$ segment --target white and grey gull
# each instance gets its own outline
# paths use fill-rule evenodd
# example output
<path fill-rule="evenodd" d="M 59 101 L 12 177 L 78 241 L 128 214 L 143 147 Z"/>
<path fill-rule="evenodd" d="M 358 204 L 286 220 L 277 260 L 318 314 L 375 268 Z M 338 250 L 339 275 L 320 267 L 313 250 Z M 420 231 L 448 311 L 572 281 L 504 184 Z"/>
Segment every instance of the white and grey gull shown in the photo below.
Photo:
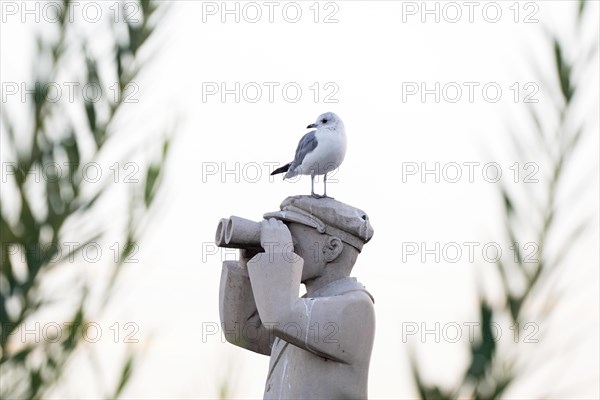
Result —
<path fill-rule="evenodd" d="M 316 129 L 305 134 L 299 141 L 293 161 L 273 171 L 270 175 L 273 175 L 285 172 L 284 179 L 292 178 L 298 175 L 311 175 L 311 195 L 314 197 L 327 197 L 326 186 L 327 174 L 340 166 L 344 159 L 346 151 L 347 142 L 344 125 L 341 119 L 334 112 L 328 112 L 319 116 L 315 122 L 307 126 L 307 129 L 316 128 Z M 321 196 L 314 193 L 314 178 L 318 175 L 324 175 L 324 194 Z"/>

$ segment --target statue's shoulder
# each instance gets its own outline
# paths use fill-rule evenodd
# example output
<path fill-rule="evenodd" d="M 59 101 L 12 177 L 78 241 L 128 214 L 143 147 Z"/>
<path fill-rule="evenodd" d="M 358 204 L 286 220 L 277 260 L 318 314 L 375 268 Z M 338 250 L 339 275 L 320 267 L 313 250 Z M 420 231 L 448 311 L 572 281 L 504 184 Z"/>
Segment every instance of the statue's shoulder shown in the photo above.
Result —
<path fill-rule="evenodd" d="M 327 294 L 334 296 L 339 296 L 352 297 L 358 300 L 365 298 L 359 294 L 362 293 L 368 297 L 373 304 L 374 302 L 374 298 L 364 285 L 357 281 L 356 278 L 351 277 L 348 277 L 331 283 L 329 289 L 329 293 Z"/>
<path fill-rule="evenodd" d="M 373 305 L 375 301 L 373 296 L 372 295 L 365 287 L 361 285 L 363 287 L 359 287 L 352 289 L 351 289 L 341 294 L 345 295 L 350 296 L 354 298 L 358 301 L 367 301 L 371 303 Z"/>

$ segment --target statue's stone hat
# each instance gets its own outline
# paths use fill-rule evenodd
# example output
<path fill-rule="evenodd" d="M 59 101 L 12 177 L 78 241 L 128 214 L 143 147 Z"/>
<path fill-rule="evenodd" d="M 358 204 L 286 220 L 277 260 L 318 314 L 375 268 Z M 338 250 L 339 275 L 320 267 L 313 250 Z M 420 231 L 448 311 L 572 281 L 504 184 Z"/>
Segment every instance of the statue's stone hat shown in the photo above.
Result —
<path fill-rule="evenodd" d="M 334 236 L 351 245 L 360 252 L 364 244 L 368 242 L 373 235 L 374 231 L 365 212 L 361 210 L 331 198 L 315 198 L 311 196 L 303 195 L 287 197 L 280 205 L 281 210 L 264 214 L 264 219 L 275 218 L 284 221 L 300 223 L 315 228 L 318 232 Z"/>

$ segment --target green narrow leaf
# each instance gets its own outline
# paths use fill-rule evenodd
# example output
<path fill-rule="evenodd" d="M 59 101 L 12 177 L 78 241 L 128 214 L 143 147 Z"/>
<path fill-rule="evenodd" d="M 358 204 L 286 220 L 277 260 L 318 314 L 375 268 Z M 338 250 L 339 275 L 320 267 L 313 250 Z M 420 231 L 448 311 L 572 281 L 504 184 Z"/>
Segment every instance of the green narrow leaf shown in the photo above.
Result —
<path fill-rule="evenodd" d="M 573 150 L 576 146 L 581 138 L 583 131 L 584 131 L 583 126 L 580 126 L 575 132 L 568 142 L 565 148 L 565 155 L 569 155 Z"/>
<path fill-rule="evenodd" d="M 61 145 L 64 149 L 67 155 L 68 161 L 69 163 L 74 165 L 75 169 L 79 165 L 80 159 L 80 155 L 77 140 L 75 134 L 72 128 L 67 138 L 63 139 Z M 72 165 L 68 167 L 73 168 Z M 71 173 L 75 173 L 72 170 Z"/>
<path fill-rule="evenodd" d="M 554 53 L 556 68 L 562 94 L 565 100 L 565 104 L 569 104 L 574 93 L 574 89 L 571 82 L 571 68 L 565 59 L 563 51 L 560 42 L 555 38 L 553 41 Z"/>
<path fill-rule="evenodd" d="M 81 249 L 85 248 L 88 245 L 92 242 L 98 240 L 103 234 L 103 232 L 99 232 L 94 235 L 77 246 L 72 248 L 72 250 L 67 253 L 62 257 L 60 261 L 64 262 L 73 258 L 75 254 L 81 253 Z"/>
<path fill-rule="evenodd" d="M 45 103 L 46 102 L 46 98 L 47 92 L 44 91 L 44 87 L 48 87 L 46 83 L 42 84 L 42 82 L 38 81 L 36 81 L 34 85 L 34 105 L 36 112 L 37 116 L 41 113 L 41 109 Z"/>
<path fill-rule="evenodd" d="M 4 131 L 8 140 L 10 146 L 14 149 L 15 143 L 14 128 L 9 116 L 9 114 L 6 110 L 6 105 L 4 102 L 0 102 L 0 114 L 2 117 L 0 121 L 4 127 Z"/>
<path fill-rule="evenodd" d="M 60 143 L 67 156 L 68 161 L 67 170 L 67 174 L 65 174 L 64 178 L 68 183 L 72 191 L 72 197 L 69 202 L 72 207 L 72 201 L 78 197 L 80 178 L 77 174 L 80 162 L 80 154 L 77 139 L 74 130 L 71 129 L 68 136 Z M 70 210 L 65 213 L 70 213 Z"/>
<path fill-rule="evenodd" d="M 23 189 L 19 193 L 21 197 L 21 212 L 20 217 L 19 224 L 27 234 L 25 239 L 28 241 L 38 242 L 39 238 L 39 230 L 38 224 L 34 217 L 30 208 L 29 202 L 25 193 Z"/>
<path fill-rule="evenodd" d="M 144 15 L 144 19 L 147 20 L 147 18 L 152 11 L 154 6 L 152 4 L 149 0 L 141 0 L 140 3 L 143 15 Z"/>
<path fill-rule="evenodd" d="M 165 140 L 163 144 L 162 157 L 163 162 L 164 162 L 168 154 L 169 149 L 170 145 L 170 140 Z"/>
<path fill-rule="evenodd" d="M 495 337 L 492 329 L 492 319 L 493 313 L 487 302 L 481 299 L 480 304 L 481 336 L 481 342 L 472 344 L 471 349 L 472 357 L 470 366 L 467 372 L 467 376 L 477 381 L 479 381 L 484 378 L 489 365 L 491 363 L 496 347 Z"/>
<path fill-rule="evenodd" d="M 117 399 L 121 394 L 123 390 L 131 378 L 134 366 L 135 357 L 133 354 L 129 354 L 122 368 L 120 376 L 119 382 L 114 393 L 109 399 Z"/>
<path fill-rule="evenodd" d="M 128 50 L 135 56 L 140 45 L 141 41 L 141 36 L 140 36 L 138 28 L 131 23 L 130 24 L 127 20 L 127 25 L 129 37 L 129 43 Z"/>
<path fill-rule="evenodd" d="M 27 358 L 29 354 L 33 351 L 35 347 L 33 345 L 29 345 L 22 349 L 12 355 L 11 360 L 17 363 L 24 363 Z"/>
<path fill-rule="evenodd" d="M 536 133 L 541 145 L 547 154 L 551 156 L 551 150 L 547 139 L 540 119 L 534 107 L 530 104 L 527 109 L 530 117 L 533 122 Z"/>
<path fill-rule="evenodd" d="M 76 311 L 69 326 L 68 334 L 65 340 L 61 344 L 65 351 L 71 351 L 75 348 L 81 337 L 83 337 L 83 331 L 82 333 L 84 318 L 84 311 L 83 307 L 86 296 L 85 292 L 84 293 L 80 305 Z"/>
<path fill-rule="evenodd" d="M 87 100 L 85 102 L 85 109 L 87 117 L 89 127 L 91 132 L 93 132 L 96 139 L 97 145 L 98 143 L 98 139 L 95 132 L 97 131 L 96 126 L 97 121 L 96 120 L 96 111 L 93 103 Z"/>
<path fill-rule="evenodd" d="M 519 158 L 519 160 L 524 160 L 526 159 L 522 143 L 519 139 L 519 136 L 514 129 L 508 127 L 509 135 L 511 139 L 514 148 Z"/>
<path fill-rule="evenodd" d="M 123 248 L 123 254 L 120 261 L 125 262 L 132 253 L 137 250 L 138 247 L 136 243 L 134 242 L 132 236 L 128 237 L 126 243 Z"/>
<path fill-rule="evenodd" d="M 40 369 L 31 369 L 29 375 L 30 382 L 29 389 L 29 393 L 30 393 L 29 397 L 33 399 L 37 398 L 44 384 L 44 380 Z"/>
<path fill-rule="evenodd" d="M 94 195 L 91 199 L 87 201 L 82 205 L 80 209 L 83 211 L 87 211 L 88 210 L 95 204 L 97 200 L 99 200 L 101 196 L 105 193 L 105 188 L 104 188 L 95 193 Z"/>
<path fill-rule="evenodd" d="M 97 115 L 95 103 L 91 102 L 89 99 L 85 99 L 85 106 L 89 129 L 93 134 L 97 147 L 100 148 L 104 142 L 106 133 L 106 130 L 101 128 L 100 124 L 97 119 Z M 86 56 L 87 74 L 87 84 L 91 84 L 98 88 L 102 88 L 97 68 L 97 63 L 95 59 L 88 55 Z"/>
<path fill-rule="evenodd" d="M 63 0 L 63 4 L 61 8 L 61 12 L 59 14 L 59 22 L 61 26 L 65 26 L 65 21 L 69 20 L 69 14 L 71 7 L 70 8 L 71 0 Z"/>
<path fill-rule="evenodd" d="M 582 18 L 585 10 L 586 8 L 586 0 L 581 0 L 579 1 L 578 10 L 578 23 L 581 23 Z"/>
<path fill-rule="evenodd" d="M 508 219 L 512 218 L 514 215 L 515 209 L 514 204 L 512 200 L 508 191 L 504 185 L 501 185 L 500 190 L 501 190 L 501 194 L 503 201 L 504 208 Z"/>
<path fill-rule="evenodd" d="M 125 49 L 119 44 L 117 44 L 116 47 L 115 59 L 117 72 L 117 76 L 119 80 L 119 83 L 120 87 L 119 88 L 121 92 L 126 84 L 123 81 L 124 76 L 123 59 L 125 53 Z"/>
<path fill-rule="evenodd" d="M 44 180 L 46 184 L 46 191 L 47 221 L 50 226 L 56 226 L 60 220 L 60 216 L 65 210 L 65 206 L 60 192 L 59 177 L 56 173 L 59 172 L 54 168 L 47 168 Z M 54 151 L 54 147 L 51 147 L 50 153 L 44 157 L 44 165 L 50 165 L 55 162 Z"/>
<path fill-rule="evenodd" d="M 513 295 L 509 295 L 507 298 L 507 301 L 513 322 L 517 322 L 521 308 L 522 304 L 522 298 L 518 298 Z"/>
<path fill-rule="evenodd" d="M 144 199 L 146 207 L 149 207 L 154 197 L 158 180 L 160 173 L 160 166 L 156 165 L 151 165 L 148 169 L 147 173 L 144 194 Z"/>

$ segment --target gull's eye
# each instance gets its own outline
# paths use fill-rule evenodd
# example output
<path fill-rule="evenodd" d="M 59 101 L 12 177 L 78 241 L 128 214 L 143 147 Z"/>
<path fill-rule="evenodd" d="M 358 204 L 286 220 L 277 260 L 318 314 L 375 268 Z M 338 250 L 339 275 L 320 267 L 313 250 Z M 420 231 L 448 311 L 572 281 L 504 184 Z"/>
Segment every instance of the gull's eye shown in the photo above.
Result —
<path fill-rule="evenodd" d="M 327 123 L 327 119 L 323 118 L 325 119 L 323 119 L 320 121 L 324 124 Z"/>

